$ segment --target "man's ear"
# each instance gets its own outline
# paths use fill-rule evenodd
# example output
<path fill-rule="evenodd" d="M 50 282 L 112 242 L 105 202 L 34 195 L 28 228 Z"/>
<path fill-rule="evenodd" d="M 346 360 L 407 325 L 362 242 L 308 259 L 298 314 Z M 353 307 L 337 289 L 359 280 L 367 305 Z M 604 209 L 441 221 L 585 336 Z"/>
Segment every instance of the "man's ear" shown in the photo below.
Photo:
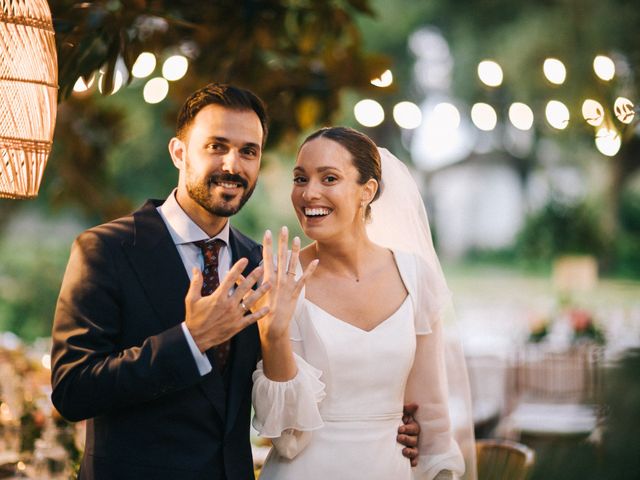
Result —
<path fill-rule="evenodd" d="M 168 149 L 174 165 L 178 170 L 182 170 L 184 163 L 186 155 L 186 144 L 182 140 L 177 137 L 173 137 L 169 142 Z"/>

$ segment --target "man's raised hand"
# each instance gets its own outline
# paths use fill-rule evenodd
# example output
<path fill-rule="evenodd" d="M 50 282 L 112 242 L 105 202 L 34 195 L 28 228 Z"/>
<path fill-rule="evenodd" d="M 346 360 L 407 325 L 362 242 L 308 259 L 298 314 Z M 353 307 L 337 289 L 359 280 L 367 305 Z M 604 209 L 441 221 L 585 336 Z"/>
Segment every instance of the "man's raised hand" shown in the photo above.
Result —
<path fill-rule="evenodd" d="M 235 263 L 213 293 L 203 297 L 201 291 L 203 280 L 201 271 L 194 267 L 192 279 L 185 300 L 185 306 L 186 310 L 185 323 L 200 351 L 203 352 L 226 341 L 240 331 L 264 316 L 269 312 L 268 304 L 261 305 L 255 312 L 245 315 L 270 289 L 270 283 L 266 281 L 254 291 L 249 293 L 253 287 L 262 276 L 264 269 L 260 266 L 253 270 L 246 278 L 242 278 L 241 272 L 245 269 L 249 260 L 242 258 Z M 231 290 L 237 282 L 237 288 Z"/>

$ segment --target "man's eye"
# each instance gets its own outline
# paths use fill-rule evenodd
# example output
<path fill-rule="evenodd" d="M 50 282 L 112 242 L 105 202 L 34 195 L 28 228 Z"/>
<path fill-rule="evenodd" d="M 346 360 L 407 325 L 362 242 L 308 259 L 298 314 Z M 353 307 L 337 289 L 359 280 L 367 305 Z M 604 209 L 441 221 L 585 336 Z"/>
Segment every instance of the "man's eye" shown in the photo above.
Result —
<path fill-rule="evenodd" d="M 225 146 L 221 144 L 210 144 L 207 146 L 207 150 L 214 152 L 221 152 L 225 150 Z"/>
<path fill-rule="evenodd" d="M 252 148 L 247 148 L 242 151 L 243 155 L 253 157 L 257 156 L 258 154 L 257 150 Z"/>

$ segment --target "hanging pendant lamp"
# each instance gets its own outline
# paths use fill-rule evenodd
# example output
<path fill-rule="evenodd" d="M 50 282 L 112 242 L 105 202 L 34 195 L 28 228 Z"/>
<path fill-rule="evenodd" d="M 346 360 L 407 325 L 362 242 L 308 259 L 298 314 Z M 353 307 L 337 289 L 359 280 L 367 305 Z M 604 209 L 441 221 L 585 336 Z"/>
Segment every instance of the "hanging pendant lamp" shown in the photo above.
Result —
<path fill-rule="evenodd" d="M 57 57 L 51 13 L 46 0 L 0 0 L 0 198 L 28 199 L 36 197 L 51 148 L 55 124 L 58 88 L 57 81 Z"/>

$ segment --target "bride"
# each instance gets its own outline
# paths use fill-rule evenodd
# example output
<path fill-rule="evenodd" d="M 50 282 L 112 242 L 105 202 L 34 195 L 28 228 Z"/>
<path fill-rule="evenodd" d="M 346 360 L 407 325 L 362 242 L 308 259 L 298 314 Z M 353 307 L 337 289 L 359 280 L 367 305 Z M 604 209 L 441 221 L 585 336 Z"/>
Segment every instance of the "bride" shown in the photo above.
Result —
<path fill-rule="evenodd" d="M 279 234 L 275 266 L 271 233 L 265 232 L 264 245 L 265 281 L 271 283 L 270 313 L 259 321 L 263 357 L 254 374 L 253 400 L 255 409 L 254 426 L 262 436 L 271 438 L 274 446 L 262 470 L 261 480 L 365 479 L 370 480 L 439 479 L 456 478 L 464 473 L 465 465 L 449 415 L 442 314 L 450 296 L 431 242 L 425 210 L 415 185 L 401 162 L 360 132 L 343 126 L 322 129 L 309 136 L 300 148 L 296 162 L 291 199 L 302 228 L 313 243 L 301 250 L 298 237 L 287 254 L 288 235 L 285 227 Z M 419 407 L 415 417 L 420 426 L 418 466 L 412 469 L 395 437 L 401 423 L 403 404 L 415 402 Z M 374 208 L 377 202 L 381 205 L 380 216 Z"/>

